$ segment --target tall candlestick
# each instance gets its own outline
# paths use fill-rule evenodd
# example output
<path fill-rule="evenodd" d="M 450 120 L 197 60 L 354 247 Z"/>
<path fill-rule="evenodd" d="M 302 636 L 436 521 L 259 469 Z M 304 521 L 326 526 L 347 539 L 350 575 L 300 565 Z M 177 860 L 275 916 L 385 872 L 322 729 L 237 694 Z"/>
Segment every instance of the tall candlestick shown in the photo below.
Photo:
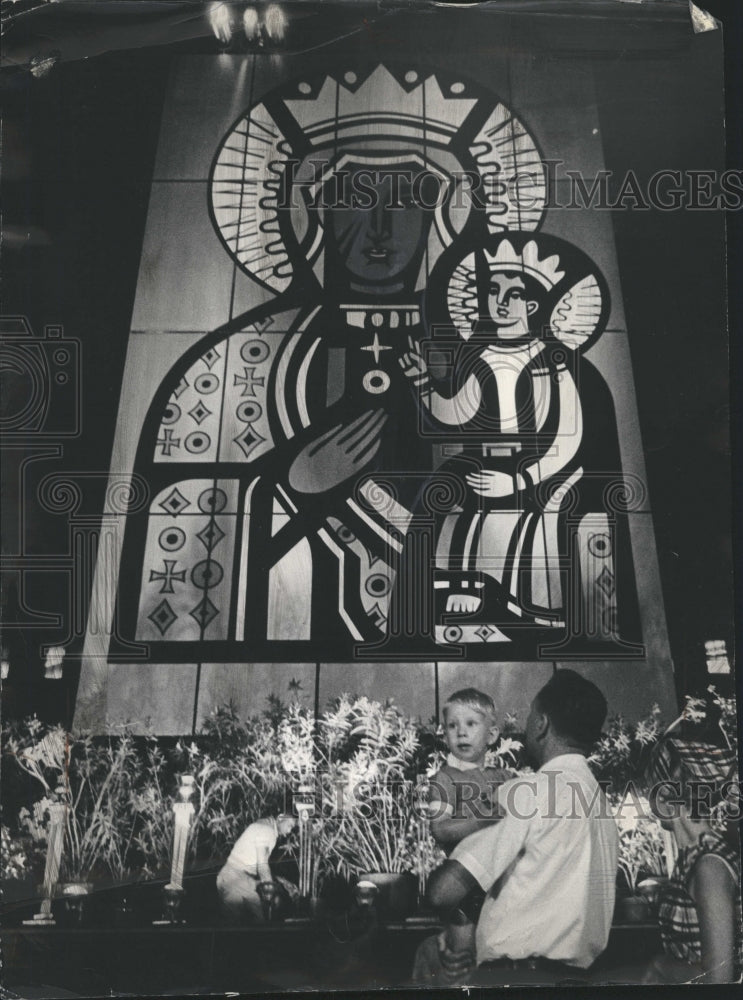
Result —
<path fill-rule="evenodd" d="M 31 920 L 24 920 L 24 924 L 47 925 L 55 925 L 52 915 L 52 898 L 59 875 L 64 839 L 66 806 L 62 803 L 56 803 L 49 806 L 50 818 L 45 869 L 42 889 L 44 896 L 39 911 Z"/>
<path fill-rule="evenodd" d="M 299 822 L 299 885 L 300 897 L 307 898 L 312 895 L 313 867 L 313 847 L 312 818 L 315 812 L 314 790 L 314 776 L 310 776 L 302 780 L 295 795 L 294 803 Z"/>
<path fill-rule="evenodd" d="M 183 889 L 183 879 L 190 826 L 195 810 L 190 798 L 194 790 L 194 777 L 189 775 L 182 775 L 178 794 L 180 801 L 176 801 L 173 806 L 175 820 L 170 882 L 168 888 Z"/>
<path fill-rule="evenodd" d="M 430 795 L 430 785 L 426 776 L 418 775 L 415 793 L 415 810 L 416 818 L 414 824 L 416 843 L 416 849 L 418 873 L 418 890 L 419 902 L 425 898 L 427 883 L 427 873 L 426 869 L 427 859 L 425 855 L 430 833 L 430 822 L 428 814 L 428 806 Z"/>

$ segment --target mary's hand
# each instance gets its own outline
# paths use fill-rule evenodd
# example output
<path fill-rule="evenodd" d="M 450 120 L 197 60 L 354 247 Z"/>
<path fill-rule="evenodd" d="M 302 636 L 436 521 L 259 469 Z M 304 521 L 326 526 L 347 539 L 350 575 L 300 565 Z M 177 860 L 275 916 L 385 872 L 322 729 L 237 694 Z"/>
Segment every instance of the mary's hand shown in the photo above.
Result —
<path fill-rule="evenodd" d="M 367 412 L 347 426 L 339 425 L 304 447 L 295 458 L 289 470 L 289 485 L 298 493 L 315 494 L 327 492 L 362 470 L 372 459 L 379 449 L 381 432 L 388 416 L 381 410 Z"/>

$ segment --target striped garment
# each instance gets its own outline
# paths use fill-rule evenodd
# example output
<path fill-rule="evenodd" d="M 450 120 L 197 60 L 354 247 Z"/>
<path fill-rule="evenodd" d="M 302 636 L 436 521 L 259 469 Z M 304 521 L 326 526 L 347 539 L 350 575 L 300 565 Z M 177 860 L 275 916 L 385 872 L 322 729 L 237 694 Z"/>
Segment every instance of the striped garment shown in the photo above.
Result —
<path fill-rule="evenodd" d="M 743 918 L 741 914 L 740 859 L 738 850 L 730 845 L 720 833 L 710 832 L 702 835 L 696 844 L 680 850 L 673 876 L 664 887 L 659 910 L 659 920 L 664 949 L 667 954 L 691 964 L 699 964 L 701 960 L 701 938 L 696 906 L 690 892 L 690 883 L 696 864 L 705 854 L 712 854 L 721 858 L 729 869 L 737 884 L 736 903 L 736 938 L 740 947 Z M 737 957 L 738 973 L 742 967 L 740 952 Z"/>

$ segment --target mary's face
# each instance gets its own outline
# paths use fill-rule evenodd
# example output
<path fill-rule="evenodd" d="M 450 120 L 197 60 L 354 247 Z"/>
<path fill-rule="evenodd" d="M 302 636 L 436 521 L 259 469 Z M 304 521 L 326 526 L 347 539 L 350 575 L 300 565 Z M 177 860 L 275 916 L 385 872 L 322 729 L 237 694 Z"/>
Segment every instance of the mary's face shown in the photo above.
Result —
<path fill-rule="evenodd" d="M 440 193 L 440 182 L 433 174 L 421 174 L 421 168 L 414 165 L 392 169 L 349 164 L 336 176 L 329 208 L 326 216 L 331 238 L 341 264 L 355 287 L 381 291 L 387 286 L 393 288 L 406 270 L 419 262 L 426 244 L 436 203 Z"/>

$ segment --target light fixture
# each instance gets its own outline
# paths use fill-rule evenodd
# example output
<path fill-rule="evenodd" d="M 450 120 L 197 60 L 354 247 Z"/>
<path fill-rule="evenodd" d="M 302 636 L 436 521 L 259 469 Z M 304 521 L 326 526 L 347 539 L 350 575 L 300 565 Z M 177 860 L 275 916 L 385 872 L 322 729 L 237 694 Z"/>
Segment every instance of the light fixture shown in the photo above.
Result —
<path fill-rule="evenodd" d="M 63 671 L 62 665 L 65 654 L 64 648 L 59 646 L 55 646 L 49 648 L 46 652 L 46 656 L 44 665 L 45 679 L 61 680 Z"/>
<path fill-rule="evenodd" d="M 29 67 L 31 74 L 36 78 L 41 78 L 48 75 L 59 61 L 60 57 L 60 51 L 54 50 L 45 55 L 36 55 L 30 60 Z"/>
<path fill-rule="evenodd" d="M 731 666 L 728 656 L 726 642 L 723 640 L 710 640 L 705 643 L 705 650 L 707 669 L 709 674 L 718 675 L 726 675 L 731 674 Z"/>
<path fill-rule="evenodd" d="M 282 41 L 285 35 L 287 24 L 287 18 L 282 8 L 277 4 L 271 4 L 266 8 L 264 24 L 265 30 L 269 39 L 273 41 Z"/>
<path fill-rule="evenodd" d="M 249 6 L 245 9 L 243 16 L 243 25 L 246 38 L 250 41 L 257 39 L 260 35 L 260 22 L 258 12 L 256 8 Z"/>
<path fill-rule="evenodd" d="M 226 45 L 230 42 L 232 35 L 232 20 L 228 4 L 219 2 L 220 3 L 212 3 L 209 9 L 209 21 L 214 34 L 221 43 Z"/>

